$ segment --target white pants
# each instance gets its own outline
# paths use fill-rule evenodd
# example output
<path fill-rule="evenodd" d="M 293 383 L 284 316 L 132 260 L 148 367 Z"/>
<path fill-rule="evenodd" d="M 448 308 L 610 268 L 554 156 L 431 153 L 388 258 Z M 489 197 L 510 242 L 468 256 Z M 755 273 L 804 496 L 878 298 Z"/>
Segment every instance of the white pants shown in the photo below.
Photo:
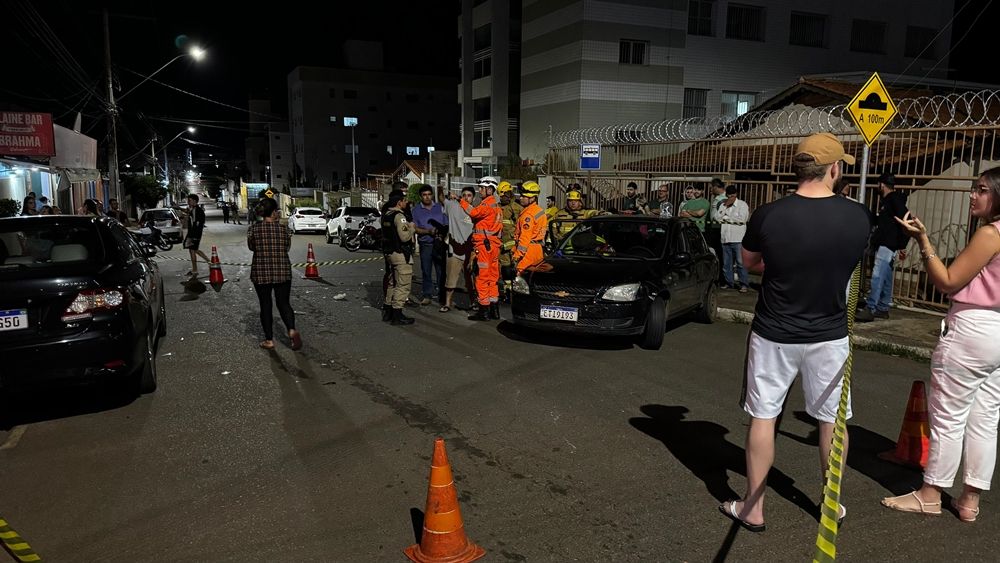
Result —
<path fill-rule="evenodd" d="M 964 484 L 983 490 L 989 489 L 996 461 L 998 421 L 1000 417 L 1000 309 L 986 309 L 955 302 L 942 324 L 941 336 L 931 360 L 931 391 L 929 399 L 930 451 L 924 477 L 926 483 L 945 488 L 950 487 L 958 470 L 964 441 Z"/>

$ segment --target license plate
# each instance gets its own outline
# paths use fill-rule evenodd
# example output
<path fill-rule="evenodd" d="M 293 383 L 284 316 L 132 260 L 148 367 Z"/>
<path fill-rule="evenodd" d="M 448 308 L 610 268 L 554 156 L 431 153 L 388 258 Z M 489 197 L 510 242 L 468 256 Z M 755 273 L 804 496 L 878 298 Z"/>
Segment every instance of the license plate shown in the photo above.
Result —
<path fill-rule="evenodd" d="M 578 309 L 570 307 L 542 306 L 540 310 L 539 318 L 544 319 L 568 321 L 576 322 L 578 318 Z"/>
<path fill-rule="evenodd" d="M 0 311 L 0 331 L 7 331 L 24 329 L 28 328 L 28 322 L 27 311 L 22 309 L 15 310 L 6 310 Z"/>

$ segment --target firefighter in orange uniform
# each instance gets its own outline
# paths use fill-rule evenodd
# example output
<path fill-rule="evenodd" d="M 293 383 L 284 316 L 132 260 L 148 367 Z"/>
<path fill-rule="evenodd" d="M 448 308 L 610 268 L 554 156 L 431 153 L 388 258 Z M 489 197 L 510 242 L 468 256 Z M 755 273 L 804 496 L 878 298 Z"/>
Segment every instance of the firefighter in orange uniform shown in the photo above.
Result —
<path fill-rule="evenodd" d="M 487 320 L 500 318 L 498 282 L 500 277 L 499 264 L 499 257 L 501 249 L 501 234 L 502 226 L 501 211 L 495 192 L 499 181 L 490 175 L 479 179 L 478 186 L 481 202 L 475 207 L 465 200 L 460 200 L 463 209 L 468 213 L 474 224 L 472 237 L 477 260 L 478 272 L 476 279 L 476 288 L 479 305 L 478 310 L 469 316 L 469 320 Z"/>
<path fill-rule="evenodd" d="M 548 218 L 546 212 L 538 204 L 540 188 L 536 182 L 528 181 L 523 184 L 520 191 L 520 202 L 524 209 L 517 220 L 516 243 L 512 257 L 516 261 L 518 274 L 529 267 L 542 262 L 544 258 L 543 246 L 548 224 Z"/>

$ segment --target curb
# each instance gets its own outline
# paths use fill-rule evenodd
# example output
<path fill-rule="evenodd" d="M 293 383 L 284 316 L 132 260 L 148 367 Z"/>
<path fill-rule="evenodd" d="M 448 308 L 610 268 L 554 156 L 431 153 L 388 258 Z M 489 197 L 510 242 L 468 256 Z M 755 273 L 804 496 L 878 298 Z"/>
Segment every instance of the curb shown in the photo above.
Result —
<path fill-rule="evenodd" d="M 929 361 L 934 349 L 922 347 L 905 345 L 860 335 L 853 335 L 852 342 L 857 349 L 895 356 L 900 356 L 923 361 Z M 730 322 L 749 325 L 755 317 L 753 313 L 740 310 L 718 307 L 718 319 Z"/>

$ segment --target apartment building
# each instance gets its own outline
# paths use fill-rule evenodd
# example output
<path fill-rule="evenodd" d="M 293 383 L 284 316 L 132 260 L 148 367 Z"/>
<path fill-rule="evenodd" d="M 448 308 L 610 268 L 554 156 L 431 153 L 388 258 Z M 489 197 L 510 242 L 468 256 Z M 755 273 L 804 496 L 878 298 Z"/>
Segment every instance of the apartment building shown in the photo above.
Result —
<path fill-rule="evenodd" d="M 518 0 L 463 0 L 459 34 L 461 47 L 462 158 L 471 159 L 497 156 L 513 145 L 509 139 L 497 149 L 498 131 L 510 134 L 512 125 L 518 133 L 517 152 L 523 158 L 540 160 L 548 145 L 548 132 L 687 117 L 734 117 L 750 110 L 758 102 L 794 83 L 802 75 L 873 71 L 938 79 L 947 75 L 954 0 L 842 0 L 837 2 L 806 0 L 522 0 L 520 8 L 509 4 Z M 475 134 L 488 128 L 494 145 L 485 145 Z M 519 54 L 520 84 L 509 74 Z M 481 62 L 488 54 L 492 60 L 488 70 Z M 490 43 L 484 40 L 489 28 Z"/>

